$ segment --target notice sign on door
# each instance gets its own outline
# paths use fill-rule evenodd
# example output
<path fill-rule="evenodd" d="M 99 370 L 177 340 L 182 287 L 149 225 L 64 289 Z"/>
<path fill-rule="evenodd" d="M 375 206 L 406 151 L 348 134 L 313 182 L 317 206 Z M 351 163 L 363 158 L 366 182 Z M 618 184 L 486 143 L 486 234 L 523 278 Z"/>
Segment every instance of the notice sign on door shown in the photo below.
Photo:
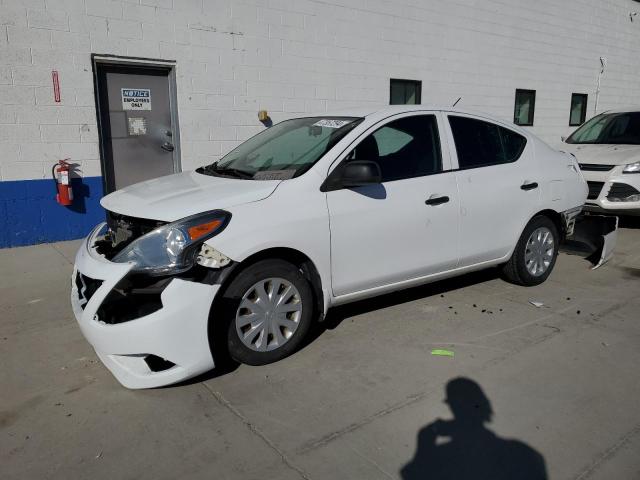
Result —
<path fill-rule="evenodd" d="M 151 98 L 150 89 L 141 89 L 121 88 L 122 106 L 123 110 L 151 110 Z"/>

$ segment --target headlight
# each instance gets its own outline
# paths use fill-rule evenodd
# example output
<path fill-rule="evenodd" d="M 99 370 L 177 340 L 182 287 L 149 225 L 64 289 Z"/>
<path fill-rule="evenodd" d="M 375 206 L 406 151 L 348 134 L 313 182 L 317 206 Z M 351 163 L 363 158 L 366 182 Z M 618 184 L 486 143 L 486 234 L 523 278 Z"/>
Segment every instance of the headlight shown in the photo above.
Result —
<path fill-rule="evenodd" d="M 137 239 L 126 247 L 113 258 L 112 262 L 125 263 L 129 262 L 133 264 L 132 271 L 143 272 L 152 275 L 160 275 L 170 273 L 179 273 L 192 267 L 200 245 L 206 240 L 221 232 L 227 226 L 232 214 L 221 210 L 217 210 L 188 217 L 158 228 Z"/>
<path fill-rule="evenodd" d="M 623 170 L 623 173 L 640 173 L 640 161 L 638 162 L 632 163 L 625 166 Z"/>

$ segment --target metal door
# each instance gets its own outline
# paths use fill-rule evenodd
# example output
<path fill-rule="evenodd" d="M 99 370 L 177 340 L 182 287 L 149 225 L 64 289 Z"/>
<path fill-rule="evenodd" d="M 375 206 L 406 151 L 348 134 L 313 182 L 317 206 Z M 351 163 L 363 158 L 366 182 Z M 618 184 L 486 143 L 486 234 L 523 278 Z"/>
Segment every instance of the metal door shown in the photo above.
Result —
<path fill-rule="evenodd" d="M 147 67 L 120 65 L 97 65 L 97 84 L 100 116 L 100 128 L 106 191 L 110 192 L 141 181 L 174 173 L 179 170 L 178 145 L 175 110 L 171 70 L 167 68 Z"/>

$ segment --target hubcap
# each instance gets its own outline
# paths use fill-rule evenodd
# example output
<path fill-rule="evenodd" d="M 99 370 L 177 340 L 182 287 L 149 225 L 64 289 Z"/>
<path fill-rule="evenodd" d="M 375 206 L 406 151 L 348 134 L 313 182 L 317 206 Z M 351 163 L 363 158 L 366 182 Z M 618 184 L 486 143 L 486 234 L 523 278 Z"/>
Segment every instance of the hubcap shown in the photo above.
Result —
<path fill-rule="evenodd" d="M 262 352 L 275 350 L 285 344 L 293 335 L 299 326 L 302 310 L 301 296 L 295 286 L 287 280 L 280 278 L 269 278 L 253 284 L 243 296 L 236 313 L 235 324 L 238 335 L 243 344 L 252 350 Z"/>
<path fill-rule="evenodd" d="M 540 227 L 531 234 L 527 242 L 525 252 L 525 265 L 529 273 L 534 276 L 539 276 L 543 274 L 547 271 L 553 260 L 555 249 L 553 234 L 547 227 Z"/>

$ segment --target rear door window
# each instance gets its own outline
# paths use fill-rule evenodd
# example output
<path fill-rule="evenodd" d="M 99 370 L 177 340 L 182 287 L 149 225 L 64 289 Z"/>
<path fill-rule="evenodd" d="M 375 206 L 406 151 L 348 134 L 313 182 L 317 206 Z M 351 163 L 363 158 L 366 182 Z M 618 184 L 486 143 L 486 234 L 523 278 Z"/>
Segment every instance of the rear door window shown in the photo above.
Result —
<path fill-rule="evenodd" d="M 471 118 L 451 115 L 449 121 L 453 135 L 460 169 L 476 168 L 515 162 L 521 155 L 526 144 L 526 138 L 518 133 L 508 129 L 489 122 Z"/>

